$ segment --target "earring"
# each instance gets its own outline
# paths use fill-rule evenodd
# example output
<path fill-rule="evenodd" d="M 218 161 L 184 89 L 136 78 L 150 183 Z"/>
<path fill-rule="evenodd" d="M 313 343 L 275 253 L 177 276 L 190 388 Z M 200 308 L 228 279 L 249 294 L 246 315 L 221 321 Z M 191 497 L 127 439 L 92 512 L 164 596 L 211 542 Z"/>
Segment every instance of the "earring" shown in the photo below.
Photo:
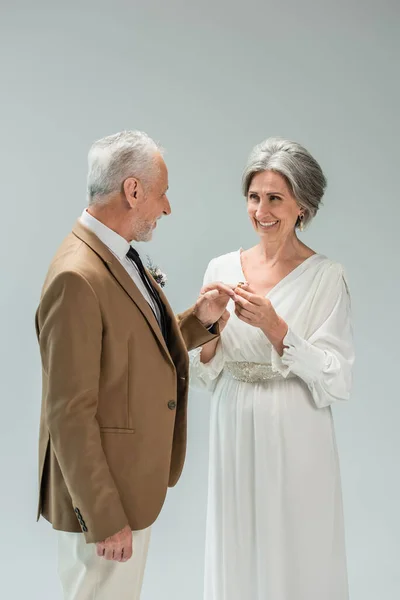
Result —
<path fill-rule="evenodd" d="M 303 220 L 304 218 L 304 214 L 300 214 L 299 217 L 300 220 L 299 227 L 300 232 L 303 232 L 304 228 Z"/>

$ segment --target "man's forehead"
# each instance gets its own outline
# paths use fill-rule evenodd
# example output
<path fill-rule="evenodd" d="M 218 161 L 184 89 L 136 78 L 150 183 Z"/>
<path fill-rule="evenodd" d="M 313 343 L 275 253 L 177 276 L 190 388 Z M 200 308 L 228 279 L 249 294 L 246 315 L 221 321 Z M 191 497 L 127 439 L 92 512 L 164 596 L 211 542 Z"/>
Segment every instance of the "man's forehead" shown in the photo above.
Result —
<path fill-rule="evenodd" d="M 160 165 L 160 171 L 162 180 L 166 187 L 167 185 L 168 187 L 168 170 L 165 162 L 163 160 L 162 163 Z"/>

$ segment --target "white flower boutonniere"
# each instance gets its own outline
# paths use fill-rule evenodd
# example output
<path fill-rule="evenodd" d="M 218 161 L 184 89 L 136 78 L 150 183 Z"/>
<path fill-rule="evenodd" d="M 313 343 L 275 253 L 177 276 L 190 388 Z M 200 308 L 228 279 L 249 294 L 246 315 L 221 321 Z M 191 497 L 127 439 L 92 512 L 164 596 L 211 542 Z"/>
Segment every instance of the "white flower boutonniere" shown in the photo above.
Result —
<path fill-rule="evenodd" d="M 162 288 L 166 285 L 167 279 L 167 278 L 166 274 L 162 272 L 158 266 L 153 263 L 149 256 L 147 256 L 147 262 L 148 260 L 147 268 L 150 273 L 155 280 L 158 285 Z"/>

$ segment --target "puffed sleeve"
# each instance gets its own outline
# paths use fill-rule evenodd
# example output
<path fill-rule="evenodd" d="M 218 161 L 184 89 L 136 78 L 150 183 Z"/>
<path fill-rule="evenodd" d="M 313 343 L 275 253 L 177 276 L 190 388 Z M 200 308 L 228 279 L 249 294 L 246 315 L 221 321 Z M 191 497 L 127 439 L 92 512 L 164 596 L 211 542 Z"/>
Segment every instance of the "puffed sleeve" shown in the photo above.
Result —
<path fill-rule="evenodd" d="M 321 282 L 315 300 L 310 310 L 311 325 L 309 329 L 309 334 L 303 337 L 290 327 L 283 341 L 285 347 L 282 357 L 273 349 L 272 356 L 272 367 L 286 377 L 291 373 L 298 376 L 307 384 L 317 408 L 327 407 L 336 401 L 349 399 L 352 381 L 352 368 L 354 361 L 353 336 L 351 317 L 351 304 L 349 292 L 342 266 L 334 263 L 328 270 L 326 277 Z"/>

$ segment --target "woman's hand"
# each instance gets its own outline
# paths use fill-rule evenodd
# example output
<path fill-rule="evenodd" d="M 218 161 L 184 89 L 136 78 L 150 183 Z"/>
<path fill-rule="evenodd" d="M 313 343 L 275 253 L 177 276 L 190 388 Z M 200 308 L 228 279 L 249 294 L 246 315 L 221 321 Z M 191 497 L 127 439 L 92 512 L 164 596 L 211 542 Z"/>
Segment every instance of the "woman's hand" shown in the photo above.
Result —
<path fill-rule="evenodd" d="M 246 289 L 238 286 L 235 290 L 235 314 L 239 319 L 248 324 L 261 329 L 280 355 L 283 355 L 283 340 L 288 330 L 288 326 L 276 312 L 269 299 L 261 296 L 252 292 L 251 288 L 247 284 Z"/>

